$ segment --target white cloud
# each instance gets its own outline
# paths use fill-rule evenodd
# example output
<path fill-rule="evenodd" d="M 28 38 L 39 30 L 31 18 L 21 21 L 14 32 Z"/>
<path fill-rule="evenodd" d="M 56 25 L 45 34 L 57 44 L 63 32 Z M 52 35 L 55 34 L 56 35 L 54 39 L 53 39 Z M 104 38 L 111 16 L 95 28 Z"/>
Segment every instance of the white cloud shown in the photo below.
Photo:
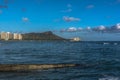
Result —
<path fill-rule="evenodd" d="M 69 32 L 73 32 L 77 31 L 77 28 L 73 27 L 71 27 L 66 30 Z"/>
<path fill-rule="evenodd" d="M 91 27 L 89 26 L 85 29 L 90 30 L 91 30 Z"/>
<path fill-rule="evenodd" d="M 116 29 L 120 29 L 120 24 L 119 22 L 116 26 Z"/>
<path fill-rule="evenodd" d="M 95 7 L 95 6 L 91 4 L 92 5 L 89 5 L 85 8 L 90 9 L 91 9 Z"/>
<path fill-rule="evenodd" d="M 76 21 L 80 21 L 80 18 L 71 17 L 67 16 L 64 16 L 63 19 L 64 21 L 69 22 Z"/>
<path fill-rule="evenodd" d="M 106 28 L 106 27 L 102 25 L 98 27 L 98 30 L 105 30 Z"/>
<path fill-rule="evenodd" d="M 24 22 L 28 22 L 30 20 L 26 17 L 23 17 L 22 20 Z"/>
<path fill-rule="evenodd" d="M 91 31 L 95 32 L 93 31 L 98 32 L 102 32 L 107 33 L 108 32 L 115 33 L 113 32 L 117 33 L 115 32 L 120 33 L 120 23 L 117 23 L 116 25 L 105 27 L 107 26 L 101 25 L 97 27 L 91 27 L 89 26 L 85 28 L 81 27 L 78 28 L 74 27 L 69 27 L 68 29 L 64 29 L 60 31 L 63 32 L 76 32 L 83 31 L 87 31 L 90 32 L 88 31 L 93 32 Z"/>

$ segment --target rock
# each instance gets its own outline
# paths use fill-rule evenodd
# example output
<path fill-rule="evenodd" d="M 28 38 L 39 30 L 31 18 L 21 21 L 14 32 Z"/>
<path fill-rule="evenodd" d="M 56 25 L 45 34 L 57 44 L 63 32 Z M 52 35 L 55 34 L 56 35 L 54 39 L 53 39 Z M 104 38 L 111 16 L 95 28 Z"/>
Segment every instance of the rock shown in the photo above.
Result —
<path fill-rule="evenodd" d="M 37 70 L 50 69 L 58 68 L 71 67 L 79 66 L 76 64 L 0 64 L 0 72 L 4 71 L 3 72 L 17 71 L 26 71 Z"/>

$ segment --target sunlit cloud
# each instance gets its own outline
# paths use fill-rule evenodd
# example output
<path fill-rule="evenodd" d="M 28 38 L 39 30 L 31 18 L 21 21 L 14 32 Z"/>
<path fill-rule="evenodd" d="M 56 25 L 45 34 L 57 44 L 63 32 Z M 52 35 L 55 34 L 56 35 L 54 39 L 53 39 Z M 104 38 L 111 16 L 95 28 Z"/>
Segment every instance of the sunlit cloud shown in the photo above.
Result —
<path fill-rule="evenodd" d="M 77 28 L 73 27 L 71 27 L 66 30 L 69 32 L 76 32 L 77 30 Z"/>
<path fill-rule="evenodd" d="M 116 25 L 118 30 L 119 28 L 120 30 L 120 23 L 119 23 Z"/>
<path fill-rule="evenodd" d="M 92 28 L 93 31 L 104 32 L 108 29 L 104 26 L 102 25 L 100 25 L 100 26 Z"/>
<path fill-rule="evenodd" d="M 80 18 L 71 17 L 67 16 L 65 16 L 64 15 L 63 20 L 67 22 L 80 21 Z"/>
<path fill-rule="evenodd" d="M 120 23 L 117 23 L 116 25 L 111 28 L 113 28 L 117 30 L 120 30 Z"/>
<path fill-rule="evenodd" d="M 117 24 L 113 26 L 106 27 L 102 25 L 96 28 L 93 28 L 94 31 L 99 31 L 110 32 L 114 33 L 115 32 L 120 32 L 120 23 Z"/>
<path fill-rule="evenodd" d="M 79 31 L 85 32 L 83 31 L 87 32 L 86 31 L 90 32 L 88 31 L 92 32 L 96 32 L 109 33 L 120 33 L 120 23 L 115 24 L 117 25 L 107 27 L 103 25 L 101 25 L 97 27 L 93 27 L 93 28 L 89 26 L 87 28 L 77 27 L 79 28 L 75 27 L 70 27 L 67 29 L 62 29 L 61 32 L 81 32 Z"/>
<path fill-rule="evenodd" d="M 30 20 L 26 17 L 23 17 L 22 20 L 24 22 L 28 22 Z"/>
<path fill-rule="evenodd" d="M 85 29 L 89 31 L 90 30 L 91 30 L 93 29 L 89 26 Z"/>
<path fill-rule="evenodd" d="M 105 30 L 107 28 L 105 26 L 101 25 L 98 27 L 98 30 Z"/>
<path fill-rule="evenodd" d="M 91 4 L 92 5 L 89 5 L 85 8 L 90 9 L 91 9 L 95 7 L 95 6 Z"/>

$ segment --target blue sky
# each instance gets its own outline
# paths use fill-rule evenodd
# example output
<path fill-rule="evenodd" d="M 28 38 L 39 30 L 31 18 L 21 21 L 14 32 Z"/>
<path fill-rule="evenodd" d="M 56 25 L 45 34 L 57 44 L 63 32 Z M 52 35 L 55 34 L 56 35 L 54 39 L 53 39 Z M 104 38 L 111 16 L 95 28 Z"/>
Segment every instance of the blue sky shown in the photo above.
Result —
<path fill-rule="evenodd" d="M 52 31 L 56 30 L 59 31 L 63 29 L 67 29 L 71 27 L 79 28 L 79 27 L 83 28 L 87 28 L 89 26 L 92 28 L 94 28 L 98 26 L 103 25 L 108 27 L 116 24 L 120 22 L 120 0 L 0 0 L 0 31 L 22 32 L 40 32 L 47 31 L 51 30 Z"/>

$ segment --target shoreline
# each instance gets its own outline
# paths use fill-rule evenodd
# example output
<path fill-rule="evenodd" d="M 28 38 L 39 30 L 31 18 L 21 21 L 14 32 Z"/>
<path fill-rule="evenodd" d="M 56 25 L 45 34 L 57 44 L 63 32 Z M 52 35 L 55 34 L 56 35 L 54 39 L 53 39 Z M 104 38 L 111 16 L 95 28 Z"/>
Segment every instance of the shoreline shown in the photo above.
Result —
<path fill-rule="evenodd" d="M 0 64 L 0 72 L 6 72 L 19 71 L 26 71 L 39 70 L 53 69 L 61 68 L 72 67 L 81 66 L 78 64 Z"/>

